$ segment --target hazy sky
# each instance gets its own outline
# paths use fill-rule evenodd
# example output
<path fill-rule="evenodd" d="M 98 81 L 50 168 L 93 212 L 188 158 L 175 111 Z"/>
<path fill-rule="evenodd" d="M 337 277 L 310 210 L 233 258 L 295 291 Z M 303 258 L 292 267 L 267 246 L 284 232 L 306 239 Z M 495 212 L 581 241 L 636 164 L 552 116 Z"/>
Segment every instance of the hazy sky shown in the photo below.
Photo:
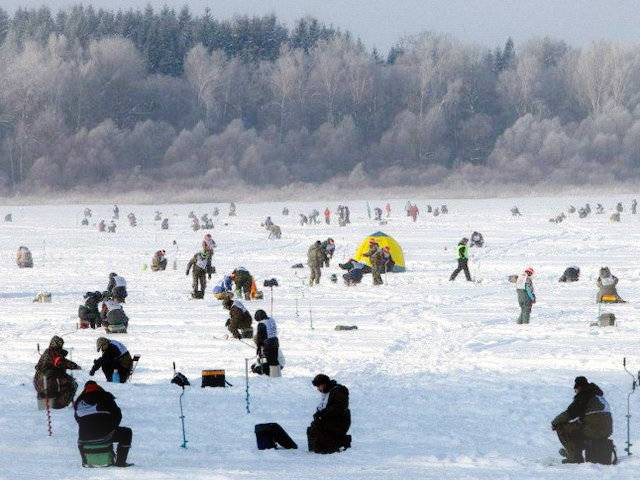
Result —
<path fill-rule="evenodd" d="M 502 43 L 511 35 L 517 43 L 532 37 L 547 35 L 563 39 L 576 46 L 584 45 L 594 40 L 604 38 L 640 44 L 640 2 L 636 0 L 371 0 L 137 0 L 94 0 L 90 2 L 67 0 L 0 0 L 0 6 L 10 9 L 47 5 L 53 9 L 81 3 L 114 9 L 136 7 L 143 7 L 148 4 L 159 7 L 165 4 L 178 8 L 187 3 L 194 12 L 200 12 L 208 5 L 217 17 L 230 17 L 237 14 L 260 14 L 275 13 L 287 24 L 304 15 L 312 15 L 326 22 L 351 31 L 369 46 L 385 51 L 402 36 L 428 30 L 450 33 L 463 40 L 490 46 Z"/>

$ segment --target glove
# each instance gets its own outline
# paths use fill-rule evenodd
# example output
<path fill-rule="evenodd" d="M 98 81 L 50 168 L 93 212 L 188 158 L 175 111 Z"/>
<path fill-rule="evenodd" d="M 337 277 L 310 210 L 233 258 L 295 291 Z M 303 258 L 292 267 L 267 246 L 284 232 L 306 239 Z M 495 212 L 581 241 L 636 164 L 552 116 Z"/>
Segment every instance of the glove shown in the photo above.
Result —
<path fill-rule="evenodd" d="M 212 275 L 210 274 L 208 274 L 208 280 L 211 280 Z"/>
<path fill-rule="evenodd" d="M 188 270 L 185 275 L 188 276 L 189 274 Z"/>
<path fill-rule="evenodd" d="M 89 371 L 89 375 L 92 376 L 95 374 L 95 369 L 93 368 Z"/>

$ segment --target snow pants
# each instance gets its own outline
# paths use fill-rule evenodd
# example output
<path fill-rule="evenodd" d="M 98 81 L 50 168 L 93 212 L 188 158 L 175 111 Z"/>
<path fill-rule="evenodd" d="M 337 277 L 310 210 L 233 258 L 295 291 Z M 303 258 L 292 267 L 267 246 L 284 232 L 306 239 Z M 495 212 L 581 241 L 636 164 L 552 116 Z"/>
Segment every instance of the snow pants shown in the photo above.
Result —
<path fill-rule="evenodd" d="M 532 302 L 525 290 L 517 289 L 518 302 L 521 309 L 520 315 L 517 322 L 519 324 L 529 324 L 530 320 L 530 315 L 532 308 Z"/>
<path fill-rule="evenodd" d="M 584 461 L 583 454 L 585 437 L 582 432 L 582 429 L 579 423 L 576 422 L 560 425 L 555 429 L 560 442 L 565 449 L 567 461 L 571 463 L 583 463 Z"/>
<path fill-rule="evenodd" d="M 192 287 L 194 293 L 200 292 L 204 293 L 206 290 L 206 271 L 202 269 L 194 269 L 192 273 Z"/>
<path fill-rule="evenodd" d="M 468 266 L 468 259 L 460 258 L 458 260 L 458 267 L 453 271 L 451 275 L 450 280 L 451 281 L 455 280 L 458 274 L 462 271 L 464 271 L 465 275 L 467 281 L 471 281 L 471 278 Z"/>
<path fill-rule="evenodd" d="M 309 265 L 310 270 L 310 274 L 309 285 L 311 286 L 319 284 L 319 283 L 321 276 L 321 268 L 319 265 L 313 266 Z"/>

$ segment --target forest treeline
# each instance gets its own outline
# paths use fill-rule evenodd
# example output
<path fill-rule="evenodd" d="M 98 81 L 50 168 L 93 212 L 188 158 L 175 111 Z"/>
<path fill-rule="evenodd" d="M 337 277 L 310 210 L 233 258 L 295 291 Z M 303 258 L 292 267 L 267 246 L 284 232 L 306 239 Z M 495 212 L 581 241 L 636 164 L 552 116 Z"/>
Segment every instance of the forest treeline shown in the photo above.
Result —
<path fill-rule="evenodd" d="M 196 16 L 187 9 L 135 10 L 113 12 L 80 6 L 56 12 L 45 8 L 8 13 L 0 9 L 0 194 L 31 193 L 112 187 L 120 191 L 172 186 L 196 189 L 232 189 L 237 185 L 276 188 L 292 184 L 340 182 L 348 188 L 433 185 L 453 178 L 476 184 L 602 183 L 639 179 L 640 169 L 640 47 L 601 41 L 579 49 L 559 40 L 543 38 L 516 45 L 510 38 L 495 50 L 467 44 L 445 35 L 427 33 L 400 40 L 384 57 L 345 32 L 306 17 L 288 28 L 274 16 L 218 20 L 210 10 Z"/>

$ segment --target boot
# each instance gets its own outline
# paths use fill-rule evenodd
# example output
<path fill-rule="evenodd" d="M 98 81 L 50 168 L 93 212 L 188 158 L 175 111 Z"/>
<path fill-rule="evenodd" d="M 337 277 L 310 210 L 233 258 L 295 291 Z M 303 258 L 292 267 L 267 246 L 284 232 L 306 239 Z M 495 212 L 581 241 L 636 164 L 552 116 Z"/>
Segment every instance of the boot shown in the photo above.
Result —
<path fill-rule="evenodd" d="M 118 445 L 116 453 L 116 457 L 115 466 L 118 467 L 128 467 L 134 464 L 127 462 L 127 457 L 131 446 L 126 446 Z"/>

